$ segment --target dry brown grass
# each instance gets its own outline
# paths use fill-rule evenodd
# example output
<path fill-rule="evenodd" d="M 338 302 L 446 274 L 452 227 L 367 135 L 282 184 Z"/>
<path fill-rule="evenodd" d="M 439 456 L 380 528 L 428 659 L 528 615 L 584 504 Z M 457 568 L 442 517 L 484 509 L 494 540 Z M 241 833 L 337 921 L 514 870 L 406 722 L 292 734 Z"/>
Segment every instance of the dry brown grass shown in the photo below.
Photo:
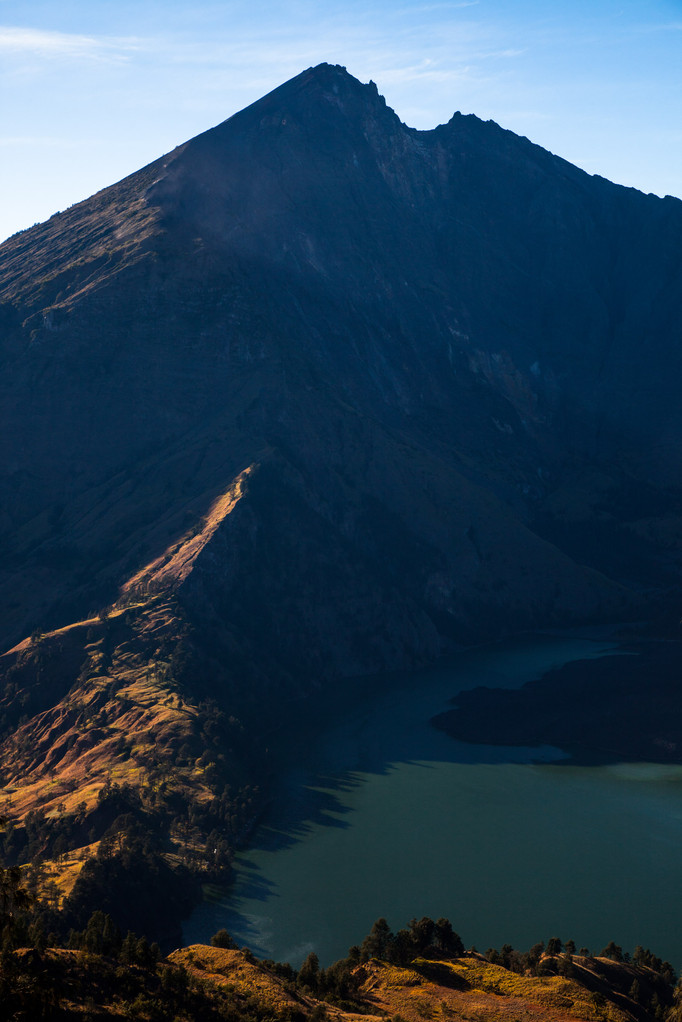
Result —
<path fill-rule="evenodd" d="M 165 637 L 177 634 L 180 625 L 170 604 L 155 597 L 134 608 L 135 628 L 125 626 L 131 607 L 113 607 L 103 618 L 92 618 L 45 636 L 43 641 L 59 640 L 80 643 L 86 660 L 79 679 L 55 705 L 25 722 L 0 747 L 5 783 L 0 789 L 0 808 L 18 827 L 29 813 L 41 809 L 50 817 L 90 812 L 96 807 L 101 790 L 110 784 L 127 784 L 148 795 L 159 785 L 159 770 L 168 767 L 163 776 L 166 789 L 180 789 L 188 799 L 199 802 L 213 798 L 203 771 L 190 764 L 176 765 L 173 752 L 192 739 L 199 708 L 188 700 L 181 700 L 165 680 L 167 666 L 155 656 Z M 67 895 L 92 847 L 85 846 L 50 864 L 50 879 Z M 31 657 L 31 640 L 26 640 L 18 650 L 18 656 Z"/>
<path fill-rule="evenodd" d="M 610 1004 L 598 1010 L 591 994 L 574 981 L 558 977 L 540 977 L 522 976 L 487 962 L 479 956 L 471 955 L 450 963 L 442 963 L 453 973 L 453 981 L 461 984 L 462 990 L 429 981 L 414 968 L 401 968 L 374 961 L 364 966 L 365 978 L 362 989 L 367 999 L 379 1012 L 403 1018 L 408 1022 L 423 1022 L 427 1020 L 467 1019 L 482 1022 L 527 1020 L 541 1022 L 574 1022 L 601 1018 L 610 1022 L 623 1022 L 632 1017 Z"/>
<path fill-rule="evenodd" d="M 168 763 L 164 785 L 181 789 L 188 799 L 200 803 L 213 797 L 203 769 L 197 765 L 176 766 L 173 752 L 190 740 L 198 717 L 198 706 L 174 693 L 168 679 L 168 664 L 159 659 L 160 649 L 175 641 L 183 629 L 171 593 L 187 578 L 198 555 L 243 496 L 253 465 L 235 477 L 228 489 L 213 498 L 199 526 L 184 535 L 122 587 L 120 600 L 96 617 L 90 617 L 45 634 L 39 642 L 81 649 L 84 663 L 65 696 L 48 709 L 21 725 L 0 747 L 5 783 L 0 789 L 0 806 L 18 826 L 29 813 L 42 808 L 50 816 L 93 810 L 101 790 L 109 783 L 128 784 L 141 791 L 155 789 L 159 764 Z M 26 638 L 7 654 L 8 660 L 29 661 L 39 652 L 36 638 Z M 56 883 L 67 891 L 80 867 L 80 858 L 70 865 L 53 863 Z"/>
<path fill-rule="evenodd" d="M 241 950 L 230 950 L 202 945 L 194 945 L 173 952 L 168 959 L 176 965 L 183 965 L 191 974 L 257 997 L 262 1006 L 278 1014 L 286 1007 L 300 1006 L 301 999 L 285 989 L 282 980 L 271 973 L 258 963 L 251 961 Z"/>
<path fill-rule="evenodd" d="M 98 841 L 67 852 L 58 862 L 53 860 L 45 860 L 42 864 L 42 882 L 38 890 L 38 896 L 50 900 L 58 900 L 61 905 L 62 900 L 69 896 L 80 873 L 86 861 L 97 854 Z"/>
<path fill-rule="evenodd" d="M 229 488 L 215 499 L 203 519 L 201 528 L 188 532 L 160 556 L 145 566 L 124 585 L 121 591 L 124 598 L 131 593 L 146 592 L 171 591 L 187 578 L 197 557 L 210 541 L 222 522 L 233 510 L 244 494 L 248 479 L 256 467 L 255 464 L 248 467 L 235 478 Z"/>
<path fill-rule="evenodd" d="M 201 945 L 195 945 L 173 952 L 168 958 L 174 965 L 182 965 L 194 976 L 255 998 L 263 1011 L 273 1015 L 287 1014 L 290 1009 L 310 1013 L 318 1004 L 322 1003 L 328 1018 L 343 1020 L 347 1022 L 368 1022 L 380 1016 L 365 1012 L 353 1012 L 325 1002 L 320 1002 L 314 997 L 289 989 L 281 978 L 275 975 L 257 961 L 251 959 L 239 950 L 228 950 Z"/>

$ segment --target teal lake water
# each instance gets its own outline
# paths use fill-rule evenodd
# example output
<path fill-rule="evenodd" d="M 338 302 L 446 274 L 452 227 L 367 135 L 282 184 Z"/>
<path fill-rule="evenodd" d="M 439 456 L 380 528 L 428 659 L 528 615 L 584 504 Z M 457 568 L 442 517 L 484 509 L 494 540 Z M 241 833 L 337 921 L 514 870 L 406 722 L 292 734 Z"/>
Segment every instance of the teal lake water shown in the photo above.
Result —
<path fill-rule="evenodd" d="M 598 952 L 611 938 L 628 950 L 640 943 L 680 968 L 682 955 L 682 767 L 638 763 L 584 768 L 557 764 L 563 754 L 553 748 L 503 748 L 460 743 L 429 725 L 429 718 L 445 709 L 454 693 L 481 685 L 512 688 L 567 662 L 616 651 L 615 643 L 544 637 L 464 652 L 446 665 L 395 679 L 391 689 L 362 699 L 304 741 L 282 773 L 271 810 L 236 863 L 236 882 L 221 896 L 201 903 L 183 929 L 184 943 L 206 942 L 222 926 L 257 955 L 298 964 L 313 949 L 324 966 L 347 953 L 383 914 L 395 930 L 415 916 L 448 916 L 466 944 L 482 950 L 509 942 L 521 950 L 555 935 Z"/>

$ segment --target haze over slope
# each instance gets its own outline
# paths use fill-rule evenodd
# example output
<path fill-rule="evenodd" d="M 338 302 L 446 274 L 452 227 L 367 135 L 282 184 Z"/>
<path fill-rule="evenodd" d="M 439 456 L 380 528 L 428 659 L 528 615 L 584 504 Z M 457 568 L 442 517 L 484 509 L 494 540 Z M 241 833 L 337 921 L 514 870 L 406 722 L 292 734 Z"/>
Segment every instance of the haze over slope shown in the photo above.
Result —
<path fill-rule="evenodd" d="M 6 727 L 13 729 L 22 711 L 21 690 L 33 692 L 22 741 L 32 745 L 35 771 L 47 768 L 35 750 L 66 713 L 64 699 L 93 699 L 111 722 L 117 713 L 113 690 L 169 676 L 191 697 L 209 691 L 226 708 L 249 718 L 339 676 L 411 666 L 437 656 L 446 644 L 535 627 L 679 610 L 681 440 L 679 312 L 682 295 L 682 202 L 640 194 L 592 177 L 496 125 L 458 114 L 431 132 L 405 127 L 376 91 L 326 64 L 306 71 L 250 107 L 121 182 L 0 246 L 1 416 L 2 637 L 7 648 L 34 632 L 61 629 L 41 644 L 25 642 L 3 660 L 23 680 L 5 689 Z M 179 711 L 175 722 L 155 720 L 173 749 L 190 726 Z M 101 622 L 87 616 L 105 606 L 115 607 Z"/>

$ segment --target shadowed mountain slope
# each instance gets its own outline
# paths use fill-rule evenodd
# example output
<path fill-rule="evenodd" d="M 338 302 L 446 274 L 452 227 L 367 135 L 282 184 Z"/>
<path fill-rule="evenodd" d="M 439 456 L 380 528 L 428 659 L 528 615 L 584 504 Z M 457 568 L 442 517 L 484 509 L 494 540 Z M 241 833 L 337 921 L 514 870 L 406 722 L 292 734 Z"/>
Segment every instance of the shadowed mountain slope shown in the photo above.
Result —
<path fill-rule="evenodd" d="M 435 658 L 446 645 L 536 627 L 676 612 L 680 603 L 682 414 L 679 402 L 682 202 L 640 194 L 592 177 L 497 125 L 459 114 L 431 132 L 405 127 L 372 85 L 361 85 L 342 68 L 321 64 L 130 177 L 0 246 L 0 486 L 2 633 L 6 654 L 4 777 L 16 784 L 28 748 L 35 793 L 49 762 L 35 750 L 56 740 L 45 713 L 92 733 L 84 748 L 93 799 L 115 760 L 123 771 L 131 750 L 106 736 L 121 715 L 119 692 L 142 708 L 134 726 L 154 729 L 169 763 L 182 743 L 198 738 L 201 700 L 211 696 L 228 712 L 250 721 L 343 676 L 404 668 Z M 151 679 L 170 709 L 180 690 L 187 704 L 158 720 L 146 691 Z M 185 794 L 210 784 L 188 755 Z M 27 791 L 16 796 L 26 812 L 36 801 Z M 136 778 L 153 768 L 141 753 Z"/>
<path fill-rule="evenodd" d="M 304 73 L 249 108 L 122 182 L 2 246 L 3 455 L 5 587 L 12 594 L 3 626 L 8 642 L 109 601 L 149 557 L 159 556 L 266 449 L 310 510 L 350 558 L 376 560 L 376 572 L 397 576 L 400 596 L 446 615 L 467 635 L 481 605 L 492 604 L 513 627 L 619 611 L 628 601 L 620 583 L 666 584 L 674 580 L 636 523 L 677 512 L 677 496 L 668 492 L 680 458 L 678 311 L 680 298 L 679 201 L 648 197 L 589 176 L 497 126 L 459 115 L 430 133 L 404 127 L 375 90 L 324 64 Z M 624 523 L 634 558 L 576 545 L 576 523 Z M 408 556 L 415 564 L 404 585 L 404 565 L 389 562 Z M 609 576 L 610 582 L 574 566 L 575 560 Z"/>

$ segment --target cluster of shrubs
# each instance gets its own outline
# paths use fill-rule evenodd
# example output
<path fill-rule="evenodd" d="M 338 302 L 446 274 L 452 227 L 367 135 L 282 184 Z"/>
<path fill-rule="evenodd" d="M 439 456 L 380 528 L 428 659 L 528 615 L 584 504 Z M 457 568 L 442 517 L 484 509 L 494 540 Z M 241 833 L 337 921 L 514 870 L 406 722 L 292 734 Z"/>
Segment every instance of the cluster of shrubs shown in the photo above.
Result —
<path fill-rule="evenodd" d="M 370 932 L 359 947 L 354 947 L 349 950 L 349 957 L 363 963 L 375 957 L 399 965 L 408 964 L 416 957 L 427 952 L 437 952 L 449 957 L 457 957 L 464 954 L 464 946 L 460 936 L 454 931 L 449 919 L 441 918 L 435 921 L 428 917 L 423 917 L 419 920 L 413 919 L 407 927 L 392 933 L 386 920 L 382 917 L 374 923 Z"/>
<path fill-rule="evenodd" d="M 603 979 L 610 988 L 634 1001 L 647 1012 L 647 1017 L 664 1022 L 682 1022 L 682 1004 L 676 1005 L 682 992 L 675 986 L 677 977 L 671 964 L 638 945 L 631 954 L 611 940 L 596 956 L 585 946 L 576 951 L 575 941 L 569 940 L 564 943 L 556 936 L 546 943 L 537 943 L 528 952 L 519 952 L 507 943 L 499 950 L 489 948 L 485 955 L 488 961 L 517 973 L 536 975 L 560 975 L 567 978 L 578 977 L 584 985 L 588 975 Z M 592 994 L 597 1009 L 606 1000 L 596 987 Z M 615 972 L 604 960 L 632 967 Z"/>
<path fill-rule="evenodd" d="M 499 950 L 490 947 L 485 954 L 486 960 L 515 972 L 535 974 L 542 973 L 543 968 L 553 970 L 553 963 L 547 960 L 560 957 L 571 960 L 576 956 L 587 959 L 589 963 L 594 964 L 596 958 L 606 958 L 612 961 L 646 968 L 659 975 L 670 985 L 674 985 L 676 981 L 676 974 L 671 964 L 654 955 L 649 949 L 645 949 L 638 945 L 632 954 L 625 951 L 612 940 L 595 956 L 586 946 L 577 950 L 574 940 L 563 941 L 557 937 L 551 937 L 546 946 L 543 942 L 536 943 L 528 952 L 519 952 L 507 943 Z"/>
<path fill-rule="evenodd" d="M 159 945 L 155 942 L 150 944 L 145 936 L 138 936 L 130 930 L 124 938 L 111 917 L 100 910 L 95 910 L 83 931 L 71 929 L 67 939 L 67 946 L 72 949 L 83 950 L 91 953 L 115 958 L 125 965 L 135 965 L 148 970 L 154 970 L 161 957 Z"/>
<path fill-rule="evenodd" d="M 310 952 L 298 971 L 289 964 L 265 960 L 263 965 L 284 980 L 290 990 L 314 995 L 318 999 L 352 1010 L 357 1010 L 356 996 L 363 977 L 356 966 L 375 958 L 404 966 L 422 954 L 453 957 L 464 953 L 463 943 L 447 919 L 432 920 L 426 916 L 419 920 L 413 919 L 407 928 L 399 930 L 394 934 L 384 918 L 379 918 L 361 944 L 352 946 L 346 957 L 325 968 L 321 968 L 317 954 Z M 237 946 L 224 928 L 213 936 L 211 943 L 220 948 L 233 948 Z"/>
<path fill-rule="evenodd" d="M 374 923 L 370 932 L 359 945 L 352 946 L 348 952 L 348 956 L 325 969 L 321 968 L 316 954 L 310 953 L 295 976 L 297 985 L 321 998 L 343 1004 L 352 1000 L 362 980 L 355 967 L 374 958 L 398 965 L 407 965 L 420 955 L 441 955 L 455 957 L 464 953 L 464 947 L 460 937 L 454 930 L 449 920 L 442 918 L 435 921 L 428 917 L 412 920 L 407 928 L 392 932 L 386 919 L 382 917 Z"/>

